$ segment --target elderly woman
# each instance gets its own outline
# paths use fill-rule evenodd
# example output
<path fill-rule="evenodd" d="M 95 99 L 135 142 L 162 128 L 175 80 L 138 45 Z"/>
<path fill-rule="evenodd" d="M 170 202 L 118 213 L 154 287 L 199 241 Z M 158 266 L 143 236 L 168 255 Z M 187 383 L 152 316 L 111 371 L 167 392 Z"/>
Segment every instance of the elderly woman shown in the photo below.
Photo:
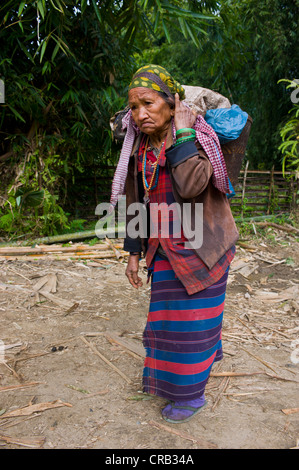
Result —
<path fill-rule="evenodd" d="M 204 393 L 213 363 L 222 359 L 221 331 L 228 270 L 234 255 L 238 234 L 227 198 L 229 184 L 224 160 L 217 135 L 201 116 L 196 117 L 184 101 L 184 88 L 163 68 L 156 65 L 149 65 L 137 70 L 129 86 L 129 110 L 123 121 L 126 136 L 112 186 L 111 204 L 115 206 L 118 195 L 125 193 L 127 205 L 138 202 L 144 204 L 155 231 L 135 238 L 127 234 L 123 248 L 130 253 L 126 273 L 131 286 L 138 288 L 143 285 L 138 273 L 140 256 L 145 256 L 151 284 L 151 295 L 149 312 L 143 338 L 146 355 L 143 376 L 143 391 L 167 399 L 167 404 L 162 410 L 163 418 L 172 423 L 185 422 L 201 410 L 206 403 Z M 175 207 L 182 208 L 188 203 L 194 209 L 189 212 L 190 224 L 196 226 L 196 203 L 201 203 L 203 208 L 201 224 L 202 241 L 193 248 L 189 243 L 190 235 L 182 223 L 180 232 L 172 227 L 180 215 L 172 211 L 167 213 L 170 227 L 166 236 L 160 228 L 165 214 L 158 217 L 156 208 Z M 127 216 L 127 224 L 133 217 Z"/>

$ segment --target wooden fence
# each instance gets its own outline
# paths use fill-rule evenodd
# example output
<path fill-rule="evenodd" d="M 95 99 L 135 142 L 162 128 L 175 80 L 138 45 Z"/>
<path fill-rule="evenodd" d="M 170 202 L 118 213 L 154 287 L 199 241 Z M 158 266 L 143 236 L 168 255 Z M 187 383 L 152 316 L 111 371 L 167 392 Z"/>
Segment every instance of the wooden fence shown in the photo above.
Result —
<path fill-rule="evenodd" d="M 245 169 L 241 171 L 238 179 L 238 183 L 234 187 L 236 194 L 230 201 L 232 210 L 235 217 L 247 217 L 268 215 L 282 213 L 290 213 L 298 204 L 297 199 L 299 199 L 299 180 L 295 178 L 293 173 L 286 172 L 284 177 L 282 172 L 272 170 L 270 171 L 248 170 L 248 161 Z M 86 180 L 85 191 L 79 203 L 83 203 L 77 207 L 77 217 L 88 218 L 93 218 L 96 205 L 101 202 L 108 202 L 110 197 L 111 186 L 113 175 L 115 170 L 115 166 L 103 166 L 99 176 Z M 90 202 L 94 200 L 94 205 Z"/>
<path fill-rule="evenodd" d="M 245 168 L 241 171 L 238 180 L 238 184 L 234 187 L 236 194 L 231 200 L 231 206 L 234 216 L 245 217 L 269 215 L 281 213 L 289 213 L 296 208 L 298 196 L 299 184 L 299 180 L 295 178 L 294 173 L 288 172 L 284 173 L 272 169 L 271 171 L 253 170 L 248 170 L 248 161 Z"/>

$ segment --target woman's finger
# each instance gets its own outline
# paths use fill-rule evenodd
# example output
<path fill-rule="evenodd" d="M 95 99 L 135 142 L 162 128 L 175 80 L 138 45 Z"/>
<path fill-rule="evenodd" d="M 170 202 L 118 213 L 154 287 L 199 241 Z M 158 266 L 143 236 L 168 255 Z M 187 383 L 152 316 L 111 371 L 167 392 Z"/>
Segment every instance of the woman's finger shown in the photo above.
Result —
<path fill-rule="evenodd" d="M 192 111 L 181 102 L 178 94 L 175 94 L 175 112 L 174 119 L 176 130 L 183 128 L 188 128 L 192 127 L 194 123 L 196 118 Z"/>
<path fill-rule="evenodd" d="M 134 274 L 130 274 L 127 276 L 131 285 L 135 288 L 137 288 L 142 286 L 142 282 L 141 278 L 138 277 L 137 273 L 132 273 Z"/>

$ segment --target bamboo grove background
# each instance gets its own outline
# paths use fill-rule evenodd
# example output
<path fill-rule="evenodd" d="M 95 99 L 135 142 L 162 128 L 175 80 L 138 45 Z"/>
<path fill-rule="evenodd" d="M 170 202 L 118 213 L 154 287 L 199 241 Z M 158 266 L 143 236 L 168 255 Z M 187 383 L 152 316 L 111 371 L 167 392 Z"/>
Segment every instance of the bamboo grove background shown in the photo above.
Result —
<path fill-rule="evenodd" d="M 226 0 L 222 1 L 172 0 L 32 0 L 26 1 L 3 0 L 0 5 L 0 79 L 5 85 L 5 99 L 0 96 L 0 235 L 3 240 L 20 240 L 88 228 L 95 224 L 94 210 L 98 201 L 109 196 L 111 176 L 120 152 L 120 144 L 112 140 L 109 118 L 126 105 L 127 87 L 133 72 L 144 63 L 158 63 L 170 71 L 181 84 L 202 86 L 220 92 L 251 115 L 253 123 L 242 170 L 231 207 L 237 216 L 244 217 L 254 212 L 273 213 L 289 211 L 296 206 L 298 195 L 299 94 L 299 47 L 298 34 L 299 0 Z M 259 185 L 263 186 L 264 194 L 260 193 Z"/>

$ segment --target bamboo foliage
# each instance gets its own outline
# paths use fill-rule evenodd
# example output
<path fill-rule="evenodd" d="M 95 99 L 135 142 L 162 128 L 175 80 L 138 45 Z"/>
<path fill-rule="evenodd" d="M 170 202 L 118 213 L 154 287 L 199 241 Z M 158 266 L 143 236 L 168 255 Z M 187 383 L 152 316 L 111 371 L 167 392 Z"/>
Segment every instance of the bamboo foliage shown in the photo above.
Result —
<path fill-rule="evenodd" d="M 280 80 L 288 83 L 287 89 L 294 88 L 291 95 L 294 105 L 290 112 L 292 117 L 283 125 L 280 131 L 282 142 L 279 149 L 282 153 L 283 157 L 283 173 L 288 168 L 295 171 L 299 174 L 299 107 L 298 103 L 299 89 L 299 80 Z"/>
<path fill-rule="evenodd" d="M 208 16 L 205 12 L 196 11 L 196 5 L 190 9 L 188 2 L 150 0 L 146 1 L 130 0 L 121 1 L 103 0 L 35 0 L 23 1 L 3 0 L 0 6 L 0 78 L 5 80 L 5 102 L 0 105 L 1 138 L 0 143 L 0 168 L 2 185 L 0 189 L 0 233 L 11 236 L 28 234 L 51 235 L 68 227 L 68 217 L 64 208 L 67 201 L 72 210 L 74 203 L 72 199 L 78 199 L 75 188 L 76 181 L 84 172 L 90 177 L 91 169 L 118 158 L 118 146 L 112 141 L 109 123 L 110 117 L 125 105 L 127 85 L 136 66 L 133 56 L 135 50 L 137 34 L 144 29 L 153 37 L 165 37 L 171 41 L 171 28 L 182 24 L 188 37 L 198 44 L 201 24 Z M 39 207 L 27 204 L 34 194 L 42 196 Z"/>

